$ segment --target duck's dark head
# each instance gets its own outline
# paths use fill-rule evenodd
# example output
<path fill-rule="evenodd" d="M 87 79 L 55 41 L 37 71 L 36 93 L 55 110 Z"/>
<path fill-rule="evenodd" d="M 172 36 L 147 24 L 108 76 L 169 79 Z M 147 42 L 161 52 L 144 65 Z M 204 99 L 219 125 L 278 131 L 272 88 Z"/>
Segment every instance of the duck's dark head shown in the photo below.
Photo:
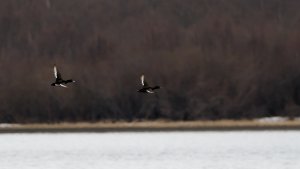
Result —
<path fill-rule="evenodd" d="M 52 83 L 51 86 L 55 86 L 55 83 Z"/>

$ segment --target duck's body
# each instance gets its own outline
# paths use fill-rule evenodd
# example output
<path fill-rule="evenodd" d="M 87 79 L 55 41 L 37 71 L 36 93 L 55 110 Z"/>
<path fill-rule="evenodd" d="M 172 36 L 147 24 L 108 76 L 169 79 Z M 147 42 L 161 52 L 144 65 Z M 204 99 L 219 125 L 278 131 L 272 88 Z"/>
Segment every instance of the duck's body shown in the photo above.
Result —
<path fill-rule="evenodd" d="M 71 79 L 67 80 L 63 80 L 60 73 L 57 69 L 55 65 L 54 67 L 54 75 L 56 79 L 55 82 L 50 85 L 52 86 L 56 86 L 67 87 L 66 84 L 69 83 L 75 82 L 75 81 Z"/>
<path fill-rule="evenodd" d="M 55 86 L 68 87 L 66 86 L 65 85 L 65 84 L 75 82 L 75 80 L 74 82 L 71 78 L 70 80 L 58 80 L 51 84 L 51 86 Z"/>
<path fill-rule="evenodd" d="M 143 87 L 142 88 L 138 90 L 138 92 L 145 93 L 154 93 L 154 89 L 155 90 L 160 88 L 160 86 L 156 86 L 152 87 L 148 85 L 148 84 L 145 80 L 144 75 L 142 75 L 141 78 L 141 83 Z"/>

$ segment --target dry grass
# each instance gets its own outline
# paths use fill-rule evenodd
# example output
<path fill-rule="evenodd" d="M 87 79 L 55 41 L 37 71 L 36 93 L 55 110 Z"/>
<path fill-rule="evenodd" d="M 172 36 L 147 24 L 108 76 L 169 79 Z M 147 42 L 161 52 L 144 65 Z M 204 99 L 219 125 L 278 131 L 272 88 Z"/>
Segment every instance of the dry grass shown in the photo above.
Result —
<path fill-rule="evenodd" d="M 0 132 L 4 133 L 11 132 L 98 132 L 121 131 L 182 131 L 221 130 L 273 130 L 296 129 L 300 129 L 300 120 L 293 120 L 274 122 L 263 122 L 256 120 L 244 120 L 236 121 L 230 120 L 208 121 L 201 121 L 175 122 L 159 120 L 160 121 L 124 122 L 112 122 L 106 121 L 94 123 L 88 123 L 84 122 L 78 123 L 70 123 L 48 124 L 20 124 L 4 125 L 0 125 Z"/>

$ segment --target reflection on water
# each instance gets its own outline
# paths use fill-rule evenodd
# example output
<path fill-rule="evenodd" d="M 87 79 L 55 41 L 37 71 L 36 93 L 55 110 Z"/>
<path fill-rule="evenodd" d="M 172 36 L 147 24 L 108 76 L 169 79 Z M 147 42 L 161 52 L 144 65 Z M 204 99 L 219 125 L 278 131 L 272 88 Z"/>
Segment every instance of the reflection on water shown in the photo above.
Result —
<path fill-rule="evenodd" d="M 109 169 L 216 169 L 300 169 L 300 132 L 296 131 L 267 131 L 253 132 L 240 131 L 238 132 L 167 132 L 133 133 L 73 133 L 68 134 L 64 133 L 58 134 L 0 134 L 0 169 Z"/>

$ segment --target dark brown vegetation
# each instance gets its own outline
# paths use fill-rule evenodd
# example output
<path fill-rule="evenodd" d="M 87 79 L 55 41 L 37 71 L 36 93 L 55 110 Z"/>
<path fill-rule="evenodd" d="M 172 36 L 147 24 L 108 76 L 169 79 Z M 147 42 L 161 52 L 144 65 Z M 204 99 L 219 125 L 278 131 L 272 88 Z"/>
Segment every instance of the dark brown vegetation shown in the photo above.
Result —
<path fill-rule="evenodd" d="M 0 0 L 0 122 L 26 122 L 96 121 L 108 119 L 117 120 L 162 119 L 179 120 L 210 119 L 230 118 L 235 119 L 279 115 L 293 117 L 298 115 L 300 102 L 300 1 L 294 0 L 232 0 L 228 1 L 218 0 L 25 0 Z M 143 72 L 151 83 L 162 86 L 159 92 L 153 95 L 142 95 L 136 91 L 139 87 L 139 77 Z M 65 78 L 72 78 L 77 81 L 67 89 L 49 86 L 54 79 L 52 70 L 55 63 Z"/>

